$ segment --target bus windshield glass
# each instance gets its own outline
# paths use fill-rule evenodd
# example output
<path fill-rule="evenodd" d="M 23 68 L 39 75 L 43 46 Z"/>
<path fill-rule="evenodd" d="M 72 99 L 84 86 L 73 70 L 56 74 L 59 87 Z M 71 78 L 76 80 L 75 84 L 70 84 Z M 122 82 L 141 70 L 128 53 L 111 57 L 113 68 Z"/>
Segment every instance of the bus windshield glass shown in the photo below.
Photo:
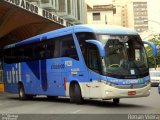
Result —
<path fill-rule="evenodd" d="M 103 70 L 107 75 L 118 76 L 116 75 L 125 76 L 130 76 L 143 75 L 148 74 L 148 70 L 147 57 L 145 51 L 144 46 L 139 36 L 135 35 L 130 36 L 128 35 L 97 35 L 99 41 L 104 44 L 105 47 L 104 47 L 106 55 L 105 56 L 102 60 Z"/>

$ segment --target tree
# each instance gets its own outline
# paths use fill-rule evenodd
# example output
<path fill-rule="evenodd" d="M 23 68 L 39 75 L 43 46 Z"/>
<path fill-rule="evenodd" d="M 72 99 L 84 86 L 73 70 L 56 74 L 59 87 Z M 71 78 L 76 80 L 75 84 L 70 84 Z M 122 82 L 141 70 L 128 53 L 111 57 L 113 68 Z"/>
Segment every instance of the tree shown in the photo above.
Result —
<path fill-rule="evenodd" d="M 146 46 L 148 47 L 145 47 L 147 55 L 148 55 L 149 65 L 150 67 L 154 67 L 155 62 L 154 64 L 154 58 L 152 54 L 152 48 L 150 46 Z M 160 46 L 160 39 L 156 38 L 152 38 L 154 39 L 150 39 L 149 41 L 154 43 L 156 46 Z M 156 61 L 158 66 L 160 66 L 160 50 L 157 49 L 157 54 Z"/>

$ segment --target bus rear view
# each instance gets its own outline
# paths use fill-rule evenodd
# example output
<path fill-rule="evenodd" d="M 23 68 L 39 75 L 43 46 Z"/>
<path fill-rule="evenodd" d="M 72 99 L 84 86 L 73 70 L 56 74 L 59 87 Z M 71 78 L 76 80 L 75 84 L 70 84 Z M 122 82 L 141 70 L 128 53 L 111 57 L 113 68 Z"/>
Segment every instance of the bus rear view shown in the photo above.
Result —
<path fill-rule="evenodd" d="M 29 56 L 30 60 L 26 60 L 26 59 L 21 62 L 21 56 L 18 60 L 13 60 L 13 63 L 4 63 L 4 76 L 8 75 L 7 69 L 15 67 L 18 71 L 13 74 L 18 77 L 14 79 L 14 86 L 5 76 L 6 91 L 14 93 L 18 92 L 21 99 L 28 96 L 43 95 L 50 97 L 64 96 L 69 97 L 71 102 L 82 103 L 84 99 L 104 99 L 102 100 L 113 99 L 113 103 L 119 103 L 120 98 L 124 98 L 143 97 L 149 96 L 150 92 L 150 81 L 149 72 L 146 53 L 144 47 L 143 43 L 137 32 L 123 27 L 110 26 L 106 25 L 100 25 L 96 26 L 90 25 L 78 25 L 65 28 L 47 33 L 29 39 L 24 42 L 11 45 L 6 47 L 4 51 L 8 51 L 15 47 L 17 51 L 23 45 L 32 47 L 33 51 L 33 55 L 38 54 L 35 52 L 40 52 L 34 47 L 40 43 L 44 49 L 43 54 L 43 59 L 39 58 L 33 58 L 36 56 Z M 56 51 L 53 56 L 47 57 L 48 53 L 53 53 L 51 52 Z M 39 77 L 34 77 L 37 75 L 36 68 L 40 73 Z M 4 62 L 8 60 L 8 58 L 15 58 L 11 56 L 7 56 L 7 59 L 4 59 Z M 66 55 L 61 55 L 64 51 Z M 62 47 L 64 43 L 66 47 Z M 52 51 L 48 50 L 52 47 Z M 36 67 L 36 65 L 44 67 Z M 36 45 L 32 46 L 33 42 Z M 33 81 L 27 83 L 26 81 Z M 41 73 L 45 73 L 45 76 Z M 32 77 L 32 80 L 28 79 Z M 45 86 L 45 89 L 42 88 Z M 67 40 L 67 36 L 69 36 Z M 33 70 L 29 70 L 32 68 Z"/>

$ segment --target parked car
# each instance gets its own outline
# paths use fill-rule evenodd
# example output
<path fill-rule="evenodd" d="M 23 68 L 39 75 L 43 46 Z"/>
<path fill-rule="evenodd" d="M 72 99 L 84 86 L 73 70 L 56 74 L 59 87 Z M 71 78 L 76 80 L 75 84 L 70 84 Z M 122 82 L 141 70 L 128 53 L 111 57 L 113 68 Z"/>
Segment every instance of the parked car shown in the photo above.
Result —
<path fill-rule="evenodd" d="M 155 69 L 157 70 L 153 69 L 155 70 L 152 69 L 148 72 L 150 72 L 151 86 L 158 87 L 158 86 L 160 83 L 160 69 Z"/>

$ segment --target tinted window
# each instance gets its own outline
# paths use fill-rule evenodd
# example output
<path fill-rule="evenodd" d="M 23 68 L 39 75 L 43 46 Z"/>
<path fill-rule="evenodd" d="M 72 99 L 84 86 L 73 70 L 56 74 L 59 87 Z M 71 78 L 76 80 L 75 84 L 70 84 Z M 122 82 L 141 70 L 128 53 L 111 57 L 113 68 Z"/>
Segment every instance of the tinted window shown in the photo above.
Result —
<path fill-rule="evenodd" d="M 46 58 L 53 58 L 54 57 L 55 47 L 55 40 L 51 40 L 46 43 L 47 48 L 46 53 Z"/>
<path fill-rule="evenodd" d="M 49 39 L 46 44 L 47 47 L 46 52 L 46 58 L 56 58 L 60 57 L 60 39 L 59 38 L 55 38 L 53 39 Z"/>
<path fill-rule="evenodd" d="M 90 39 L 94 40 L 92 39 L 96 40 L 96 38 L 95 34 L 91 33 L 87 33 L 87 32 L 85 33 L 77 33 L 76 35 L 80 45 L 83 56 L 84 59 L 87 67 L 96 72 L 101 73 L 101 64 L 99 56 L 98 48 L 94 45 L 90 43 L 87 43 L 86 40 L 92 40 Z"/>
<path fill-rule="evenodd" d="M 66 36 L 54 38 L 44 41 L 36 43 L 34 43 L 18 47 L 14 48 L 6 49 L 4 52 L 4 60 L 5 62 L 11 64 L 9 63 L 24 62 L 35 60 L 47 59 L 52 58 L 65 57 L 69 57 L 78 60 L 78 56 L 74 42 L 72 35 L 66 35 Z"/>
<path fill-rule="evenodd" d="M 76 60 L 78 60 L 78 56 L 74 42 L 73 37 L 70 35 L 67 36 L 62 38 L 61 45 L 61 57 L 67 57 L 72 58 Z"/>
<path fill-rule="evenodd" d="M 19 49 L 19 51 L 21 54 L 22 55 L 24 56 L 22 57 L 23 56 L 19 57 L 23 59 L 19 60 L 21 61 L 19 62 L 30 61 L 34 60 L 34 53 L 33 55 L 34 48 L 33 50 L 34 45 L 26 45 L 28 46 L 24 46 L 24 51 L 23 48 Z"/>
<path fill-rule="evenodd" d="M 60 39 L 56 39 L 55 44 L 54 57 L 56 58 L 60 57 Z"/>
<path fill-rule="evenodd" d="M 96 37 L 94 33 L 86 32 L 79 32 L 81 33 L 76 33 L 76 36 L 78 40 L 82 53 L 85 61 L 87 60 L 85 59 L 87 55 L 86 47 L 87 48 L 86 46 L 89 44 L 85 42 L 87 41 L 85 40 L 89 40 L 93 39 L 91 40 L 96 39 Z"/>
<path fill-rule="evenodd" d="M 34 49 L 34 53 L 35 57 L 34 59 L 45 59 L 46 57 L 46 53 L 45 49 L 46 51 L 46 46 L 45 42 L 41 42 L 37 44 L 36 45 Z M 27 52 L 27 51 L 26 50 L 26 52 Z"/>
<path fill-rule="evenodd" d="M 91 46 L 93 45 L 89 45 L 87 49 L 88 49 L 88 50 L 87 65 L 90 69 L 98 73 L 102 72 L 101 71 L 101 67 L 99 66 L 101 66 L 100 62 L 100 58 L 98 50 L 96 46 L 95 45 Z"/>
<path fill-rule="evenodd" d="M 86 40 L 90 40 L 93 39 L 91 40 L 95 39 L 96 41 L 96 37 L 94 33 L 86 32 L 79 32 L 81 33 L 76 33 L 76 36 L 81 46 L 84 42 L 85 43 Z"/>
<path fill-rule="evenodd" d="M 46 51 L 46 58 L 55 58 L 64 57 L 68 57 L 78 60 L 78 56 L 74 42 L 72 35 L 66 35 L 66 36 L 54 38 L 55 39 L 49 39 L 46 43 L 47 48 Z"/>
<path fill-rule="evenodd" d="M 7 49 L 6 51 L 5 49 L 4 56 L 4 61 L 7 63 L 11 63 L 15 62 L 16 58 L 15 54 L 15 50 L 13 49 Z"/>

